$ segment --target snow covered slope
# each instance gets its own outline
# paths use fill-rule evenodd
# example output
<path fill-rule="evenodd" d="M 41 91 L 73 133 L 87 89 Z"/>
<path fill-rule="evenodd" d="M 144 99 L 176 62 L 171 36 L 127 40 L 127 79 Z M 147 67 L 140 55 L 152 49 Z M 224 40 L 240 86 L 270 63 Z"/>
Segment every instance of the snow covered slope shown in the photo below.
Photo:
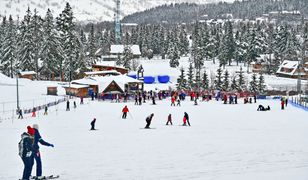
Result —
<path fill-rule="evenodd" d="M 78 21 L 109 21 L 113 20 L 115 3 L 114 0 L 0 0 L 0 15 L 13 15 L 14 18 L 18 17 L 22 17 L 26 12 L 28 5 L 32 10 L 36 8 L 41 15 L 45 15 L 48 8 L 50 8 L 55 16 L 59 14 L 64 8 L 66 2 L 70 3 L 73 9 L 74 14 Z M 191 2 L 196 3 L 200 3 L 217 2 L 217 0 L 121 0 L 122 10 L 123 16 L 136 12 L 141 11 L 160 5 L 172 3 Z M 228 1 L 234 1 L 232 0 L 225 0 Z"/>

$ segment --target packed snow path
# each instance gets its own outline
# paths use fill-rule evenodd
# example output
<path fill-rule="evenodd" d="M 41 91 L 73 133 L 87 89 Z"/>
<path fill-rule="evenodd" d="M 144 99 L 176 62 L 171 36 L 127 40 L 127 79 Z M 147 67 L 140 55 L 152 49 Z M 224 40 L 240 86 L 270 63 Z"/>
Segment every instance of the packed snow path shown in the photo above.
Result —
<path fill-rule="evenodd" d="M 59 174 L 62 180 L 115 180 L 141 179 L 148 180 L 177 180 L 181 179 L 220 180 L 271 180 L 275 179 L 284 180 L 308 180 L 308 122 L 307 113 L 290 105 L 283 111 L 279 109 L 279 101 L 264 100 L 254 104 L 243 105 L 241 98 L 238 105 L 224 105 L 219 101 L 201 102 L 195 107 L 191 101 L 182 102 L 182 107 L 170 107 L 170 100 L 156 101 L 157 105 L 153 105 L 149 102 L 141 106 L 136 106 L 132 103 L 88 102 L 68 112 L 65 111 L 65 103 L 61 104 L 58 113 L 52 113 L 45 117 L 33 118 L 23 120 L 7 121 L 0 123 L 0 135 L 1 149 L 0 154 L 1 164 L 0 179 L 13 180 L 21 178 L 23 167 L 17 148 L 21 133 L 26 130 L 26 126 L 35 123 L 39 124 L 41 134 L 46 141 L 54 144 L 55 148 L 41 146 L 41 150 L 44 175 Z M 151 112 L 155 113 L 151 126 L 157 129 L 141 130 L 145 125 L 145 119 Z M 180 126 L 185 110 L 190 116 L 191 127 Z M 121 111 L 126 103 L 131 113 L 126 120 L 120 119 Z M 257 104 L 270 105 L 272 109 L 270 112 L 256 112 Z M 91 121 L 95 116 L 97 120 L 96 125 L 97 131 L 89 131 Z M 169 127 L 165 125 L 169 113 L 171 113 L 174 125 Z M 33 168 L 32 175 L 36 174 Z"/>

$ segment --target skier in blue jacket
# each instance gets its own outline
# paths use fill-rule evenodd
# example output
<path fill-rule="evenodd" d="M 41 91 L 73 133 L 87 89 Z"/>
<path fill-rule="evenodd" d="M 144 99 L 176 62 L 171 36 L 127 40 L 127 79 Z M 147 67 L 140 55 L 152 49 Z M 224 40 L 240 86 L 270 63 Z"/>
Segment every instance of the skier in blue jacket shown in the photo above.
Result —
<path fill-rule="evenodd" d="M 39 149 L 39 145 L 38 143 L 45 146 L 54 147 L 54 145 L 47 142 L 43 140 L 39 132 L 39 128 L 37 124 L 34 124 L 33 127 L 35 130 L 34 136 L 34 140 L 33 147 L 35 151 L 34 153 L 34 157 L 36 164 L 36 175 L 37 177 L 42 176 L 42 168 L 41 155 Z"/>

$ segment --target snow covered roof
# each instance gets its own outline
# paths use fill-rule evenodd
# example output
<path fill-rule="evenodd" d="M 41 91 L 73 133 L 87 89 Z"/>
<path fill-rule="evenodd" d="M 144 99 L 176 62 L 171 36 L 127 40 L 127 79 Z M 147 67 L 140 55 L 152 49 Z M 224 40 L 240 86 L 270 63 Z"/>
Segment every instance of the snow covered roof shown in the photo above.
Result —
<path fill-rule="evenodd" d="M 26 75 L 31 75 L 38 74 L 36 72 L 32 71 L 23 71 L 19 73 L 23 76 Z"/>
<path fill-rule="evenodd" d="M 116 82 L 123 91 L 124 91 L 125 87 L 125 84 L 132 83 L 142 83 L 142 81 L 129 77 L 125 75 L 118 75 L 116 76 L 102 76 L 90 77 L 72 81 L 73 84 L 86 85 L 98 85 L 98 89 L 100 93 L 101 92 L 105 90 L 109 85 L 112 81 Z"/>
<path fill-rule="evenodd" d="M 84 85 L 76 84 L 73 84 L 69 85 L 65 85 L 61 87 L 68 88 L 72 88 L 76 89 L 85 88 L 89 87 L 89 85 Z"/>
<path fill-rule="evenodd" d="M 85 72 L 85 75 L 89 76 L 92 75 L 103 75 L 112 74 L 118 75 L 122 74 L 115 70 L 109 70 L 107 71 L 97 71 Z"/>
<path fill-rule="evenodd" d="M 113 54 L 123 54 L 124 52 L 124 50 L 125 46 L 123 45 L 111 45 L 110 49 L 110 53 Z M 126 45 L 130 47 L 133 54 L 136 55 L 141 55 L 140 49 L 139 45 Z"/>
<path fill-rule="evenodd" d="M 281 74 L 290 75 L 294 75 L 295 71 L 296 72 L 298 65 L 298 61 L 296 61 L 284 60 L 282 64 L 279 67 L 279 68 L 276 73 Z M 291 69 L 288 71 L 284 70 L 286 69 Z"/>

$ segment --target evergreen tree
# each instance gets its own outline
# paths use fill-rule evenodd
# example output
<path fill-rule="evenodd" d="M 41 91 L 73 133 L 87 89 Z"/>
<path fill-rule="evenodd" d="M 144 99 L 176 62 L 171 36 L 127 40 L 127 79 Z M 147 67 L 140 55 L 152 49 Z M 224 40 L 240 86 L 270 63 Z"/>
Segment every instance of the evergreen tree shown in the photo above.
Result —
<path fill-rule="evenodd" d="M 258 82 L 256 74 L 254 73 L 251 78 L 251 80 L 249 84 L 251 85 L 249 87 L 250 91 L 250 92 L 255 93 L 259 92 L 258 91 Z"/>
<path fill-rule="evenodd" d="M 4 70 L 1 62 L 3 61 L 2 58 L 4 41 L 5 37 L 7 23 L 6 18 L 6 16 L 4 16 L 3 15 L 2 20 L 0 27 L 0 71 L 1 69 L 3 73 L 4 71 L 2 70 Z"/>
<path fill-rule="evenodd" d="M 88 48 L 87 46 L 88 54 L 88 64 L 91 65 L 96 63 L 96 54 L 95 54 L 98 48 L 97 49 L 96 38 L 94 29 L 94 25 L 92 24 L 91 23 L 90 35 L 89 33 L 88 42 Z"/>
<path fill-rule="evenodd" d="M 44 30 L 43 38 L 43 42 L 40 54 L 41 62 L 42 60 L 41 74 L 45 76 L 45 78 L 49 79 L 55 75 L 60 75 L 60 72 L 57 70 L 61 67 L 63 59 L 63 52 L 61 44 L 59 38 L 55 29 L 54 20 L 53 16 L 50 10 L 51 9 L 48 9 L 46 15 L 43 26 L 43 32 Z"/>
<path fill-rule="evenodd" d="M 184 69 L 182 66 L 180 70 L 181 72 L 181 73 L 178 79 L 177 80 L 178 85 L 177 83 L 177 89 L 179 90 L 186 89 L 187 85 L 187 81 L 185 77 Z"/>
<path fill-rule="evenodd" d="M 231 86 L 231 90 L 238 90 L 239 88 L 237 84 L 236 78 L 234 76 L 232 79 Z"/>
<path fill-rule="evenodd" d="M 170 50 L 169 48 L 169 53 L 170 63 L 169 61 L 170 67 L 173 67 L 174 68 L 179 66 L 179 60 L 180 58 L 178 48 L 176 43 L 175 42 L 173 46 L 171 46 Z"/>
<path fill-rule="evenodd" d="M 265 80 L 263 74 L 260 74 L 258 84 L 258 92 L 262 94 L 265 92 L 266 85 L 265 84 Z"/>
<path fill-rule="evenodd" d="M 184 55 L 188 55 L 187 54 L 189 51 L 189 42 L 187 38 L 187 34 L 185 30 L 184 26 L 182 26 L 179 36 L 179 48 L 180 56 Z"/>
<path fill-rule="evenodd" d="M 9 16 L 9 21 L 7 25 L 2 25 L 2 26 L 4 29 L 5 34 L 1 43 L 1 50 L 0 52 L 3 54 L 0 54 L 1 58 L 0 64 L 3 66 L 1 68 L 3 73 L 8 76 L 13 78 L 13 75 L 15 71 L 16 57 L 17 56 L 16 51 L 16 42 L 17 32 L 16 27 L 13 20 L 11 16 Z M 5 23 L 7 22 L 2 22 Z"/>
<path fill-rule="evenodd" d="M 219 54 L 220 65 L 224 67 L 225 67 L 226 64 L 229 64 L 230 67 L 233 57 L 234 59 L 235 43 L 233 35 L 233 30 L 232 23 L 228 21 L 226 24 L 226 28 L 225 33 L 223 40 L 224 40 L 220 49 L 221 51 L 220 56 Z"/>
<path fill-rule="evenodd" d="M 187 76 L 188 76 L 188 85 L 191 90 L 194 84 L 194 74 L 193 70 L 194 70 L 192 63 L 190 63 Z"/>
<path fill-rule="evenodd" d="M 35 61 L 34 63 L 35 57 L 35 52 L 36 46 L 33 41 L 33 27 L 31 23 L 31 12 L 29 7 L 20 26 L 20 32 L 18 40 L 18 58 L 19 60 L 17 65 L 19 70 L 24 71 L 35 71 Z"/>
<path fill-rule="evenodd" d="M 229 72 L 226 70 L 224 74 L 222 87 L 224 91 L 228 91 L 229 89 L 230 82 L 229 81 Z"/>
<path fill-rule="evenodd" d="M 218 90 L 222 90 L 223 88 L 222 89 L 223 84 L 222 79 L 222 72 L 221 68 L 218 68 L 217 71 L 216 78 L 214 82 L 215 89 Z"/>
<path fill-rule="evenodd" d="M 238 86 L 238 89 L 241 91 L 245 90 L 245 84 L 244 73 L 242 69 L 242 67 L 240 67 L 240 69 L 238 77 L 238 84 L 237 82 Z"/>
<path fill-rule="evenodd" d="M 203 72 L 202 81 L 202 88 L 205 90 L 209 89 L 209 78 L 206 72 L 206 71 Z"/>
<path fill-rule="evenodd" d="M 77 62 L 78 60 L 78 54 L 79 50 L 78 45 L 78 39 L 76 35 L 75 28 L 74 16 L 73 15 L 72 9 L 69 3 L 66 3 L 65 9 L 62 12 L 57 19 L 56 24 L 57 22 L 57 27 L 60 34 L 63 49 L 64 53 L 64 59 L 63 66 L 60 67 L 60 71 L 62 75 L 63 73 L 66 80 L 70 80 L 74 79 L 76 71 L 77 71 L 79 63 Z"/>
<path fill-rule="evenodd" d="M 125 46 L 124 51 L 124 55 L 122 59 L 123 63 L 123 65 L 125 68 L 130 70 L 131 68 L 131 61 L 133 58 L 133 54 L 130 46 Z"/>
<path fill-rule="evenodd" d="M 31 20 L 32 34 L 32 40 L 34 47 L 33 51 L 34 55 L 35 72 L 37 73 L 37 78 L 40 79 L 40 67 L 39 63 L 41 48 L 43 45 L 43 19 L 38 14 L 37 10 L 35 8 L 34 11 L 34 15 L 33 15 Z"/>

